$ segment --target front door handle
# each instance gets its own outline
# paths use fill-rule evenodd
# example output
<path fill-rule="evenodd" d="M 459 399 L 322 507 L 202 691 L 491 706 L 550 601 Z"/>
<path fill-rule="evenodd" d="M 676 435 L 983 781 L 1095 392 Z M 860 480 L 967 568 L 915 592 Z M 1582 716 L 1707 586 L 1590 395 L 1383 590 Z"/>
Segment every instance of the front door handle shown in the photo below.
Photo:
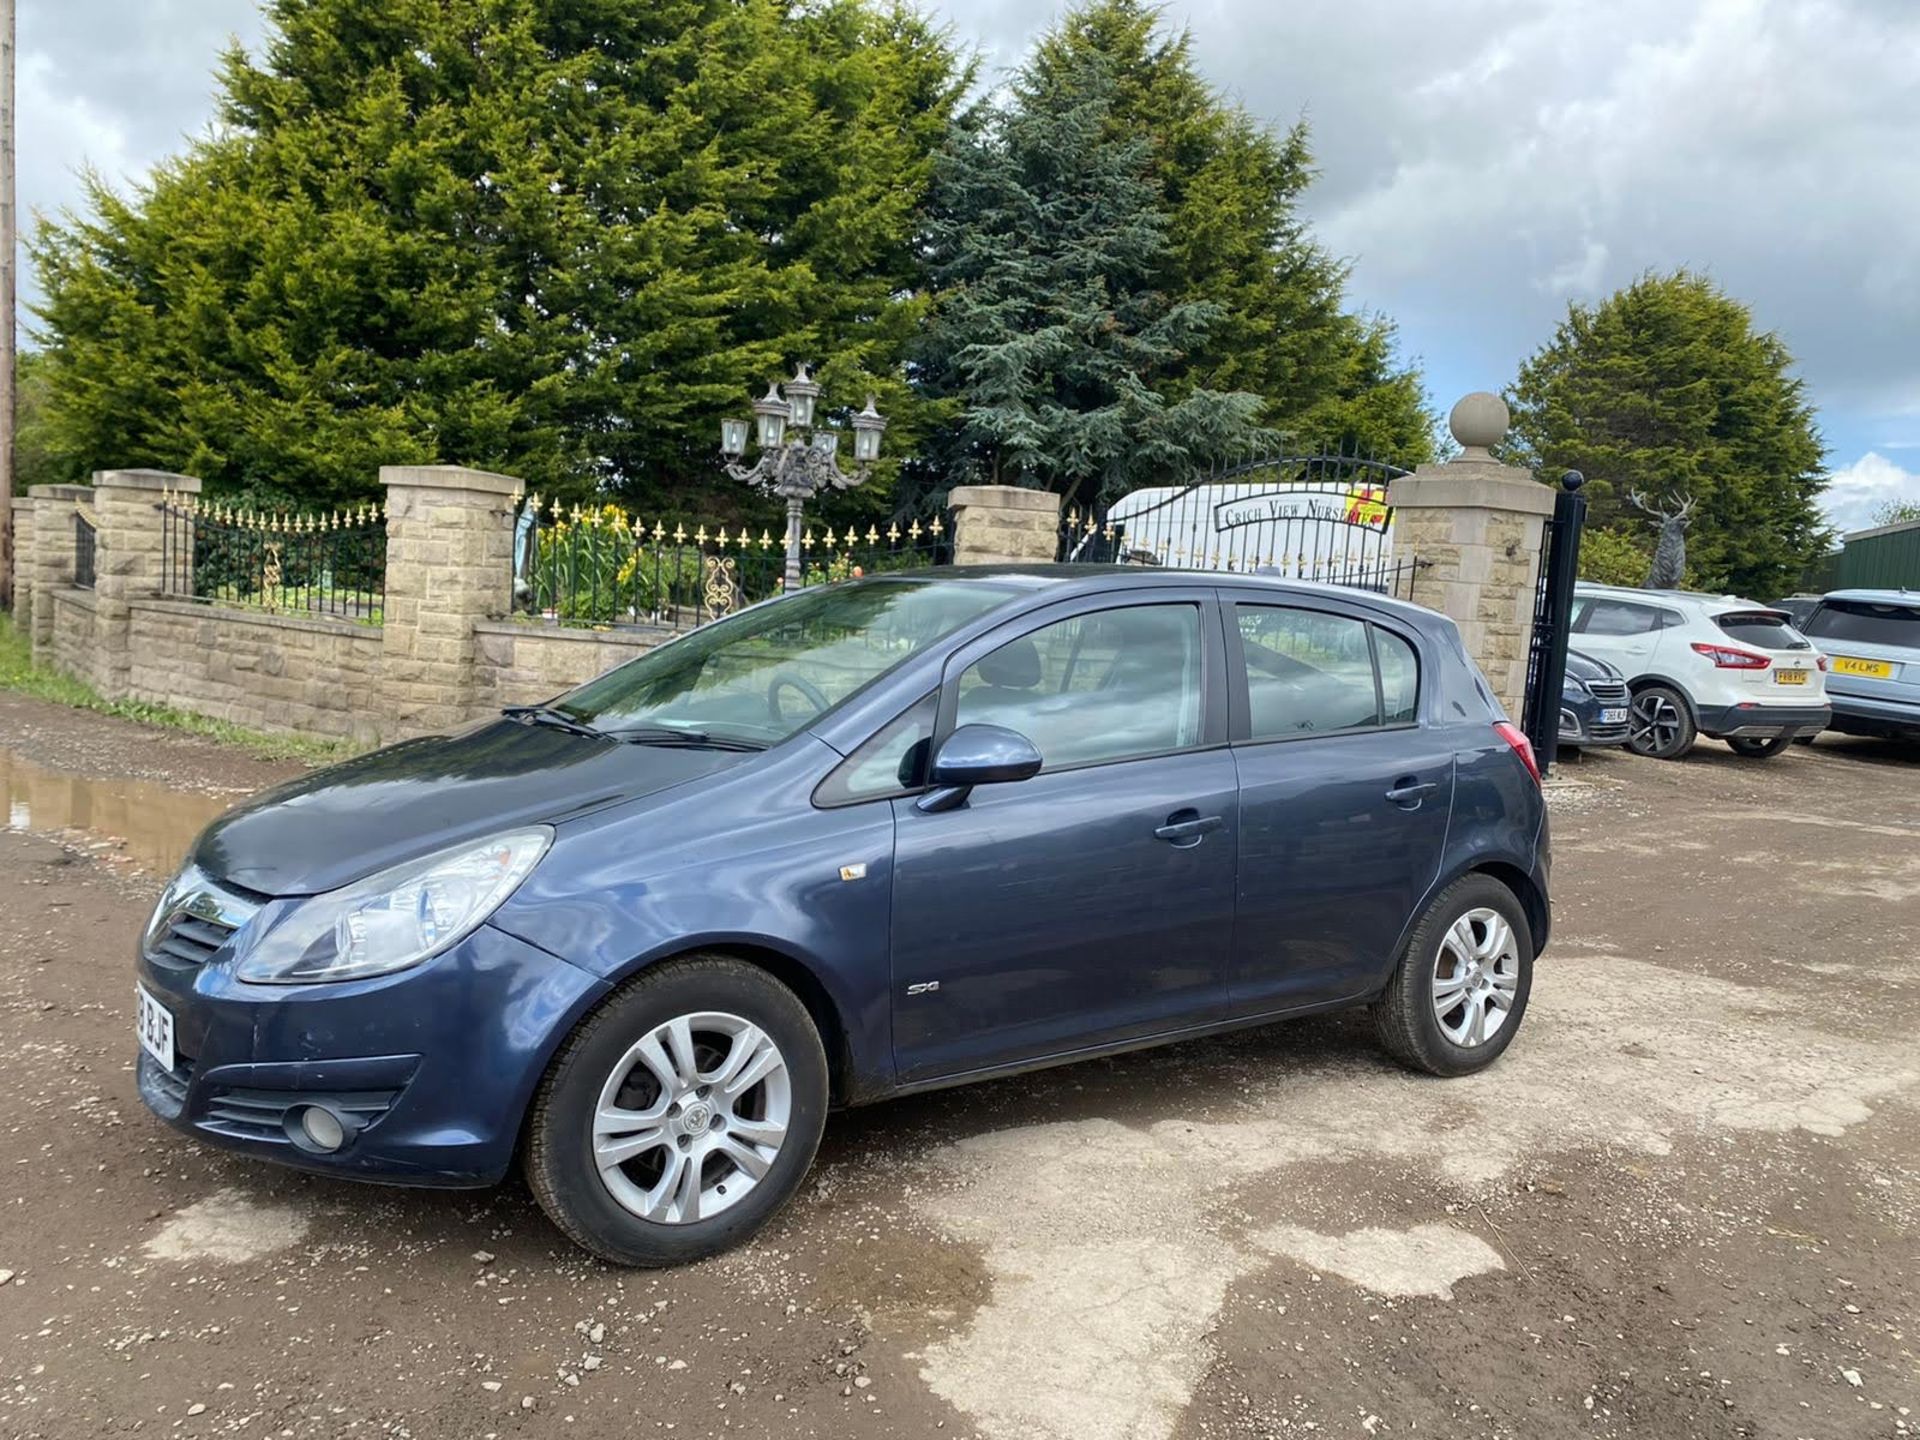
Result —
<path fill-rule="evenodd" d="M 1427 781 L 1421 783 L 1407 776 L 1385 792 L 1385 798 L 1391 802 L 1409 809 L 1417 807 L 1425 795 L 1437 789 L 1437 782 Z"/>
<path fill-rule="evenodd" d="M 1166 823 L 1154 830 L 1155 837 L 1183 849 L 1197 845 L 1206 834 L 1224 826 L 1224 817 L 1218 815 L 1202 816 L 1194 809 L 1183 809 L 1168 815 Z"/>

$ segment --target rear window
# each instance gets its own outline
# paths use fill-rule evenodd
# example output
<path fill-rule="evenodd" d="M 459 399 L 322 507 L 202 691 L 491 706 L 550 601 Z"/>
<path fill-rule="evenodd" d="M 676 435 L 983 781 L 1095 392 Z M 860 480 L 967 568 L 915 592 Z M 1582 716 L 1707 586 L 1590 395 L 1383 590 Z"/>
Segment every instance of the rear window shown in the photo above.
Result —
<path fill-rule="evenodd" d="M 1822 639 L 1920 649 L 1920 608 L 1851 601 L 1824 602 L 1807 623 L 1807 634 Z"/>
<path fill-rule="evenodd" d="M 1731 612 L 1714 617 L 1719 629 L 1731 638 L 1762 649 L 1779 650 L 1797 650 L 1810 648 L 1809 643 L 1793 629 L 1785 615 L 1769 612 Z"/>

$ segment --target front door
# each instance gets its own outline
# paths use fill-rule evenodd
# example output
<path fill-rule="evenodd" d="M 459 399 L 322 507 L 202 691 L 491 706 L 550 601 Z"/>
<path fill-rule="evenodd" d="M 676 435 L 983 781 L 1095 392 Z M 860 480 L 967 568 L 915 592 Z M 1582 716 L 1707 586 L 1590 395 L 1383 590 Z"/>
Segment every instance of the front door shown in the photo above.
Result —
<path fill-rule="evenodd" d="M 1232 1014 L 1247 1017 L 1355 998 L 1377 987 L 1387 976 L 1401 935 L 1438 872 L 1447 834 L 1453 783 L 1453 751 L 1441 732 L 1422 726 L 1419 651 L 1410 636 L 1328 602 L 1328 609 L 1246 604 L 1236 605 L 1228 634 L 1234 697 L 1234 752 L 1241 789 L 1241 848 L 1231 987 Z"/>
<path fill-rule="evenodd" d="M 910 798 L 897 799 L 892 931 L 895 1066 L 902 1083 L 953 1076 L 1199 1024 L 1225 1017 L 1226 952 L 1233 929 L 1238 778 L 1226 748 L 1220 629 L 1211 599 L 1203 592 L 1156 592 L 1155 603 L 1074 607 L 1018 622 L 956 655 L 942 692 L 939 738 L 963 724 L 988 722 L 1017 730 L 1035 743 L 1046 765 L 1027 781 L 977 787 L 961 808 L 929 815 Z"/>

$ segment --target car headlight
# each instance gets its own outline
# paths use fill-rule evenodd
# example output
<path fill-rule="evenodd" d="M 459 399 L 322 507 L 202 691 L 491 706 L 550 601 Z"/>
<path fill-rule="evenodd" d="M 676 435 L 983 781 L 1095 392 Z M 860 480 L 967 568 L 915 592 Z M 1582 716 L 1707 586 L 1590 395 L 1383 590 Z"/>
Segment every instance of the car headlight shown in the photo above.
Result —
<path fill-rule="evenodd" d="M 383 975 L 415 965 L 455 944 L 481 925 L 511 894 L 545 854 L 552 840 L 551 828 L 537 825 L 448 849 L 388 869 L 343 888 L 290 903 L 285 913 L 244 950 L 234 972 L 243 980 L 271 984 L 314 983 Z"/>

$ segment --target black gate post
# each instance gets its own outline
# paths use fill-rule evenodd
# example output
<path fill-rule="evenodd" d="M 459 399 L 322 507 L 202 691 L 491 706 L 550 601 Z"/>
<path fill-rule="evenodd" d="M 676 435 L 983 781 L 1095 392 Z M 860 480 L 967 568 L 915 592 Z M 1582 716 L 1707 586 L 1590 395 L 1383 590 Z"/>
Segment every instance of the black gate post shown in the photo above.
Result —
<path fill-rule="evenodd" d="M 1585 476 L 1571 469 L 1563 475 L 1547 537 L 1537 597 L 1523 723 L 1543 776 L 1556 760 L 1561 694 L 1564 682 L 1574 589 L 1578 573 L 1579 551 L 1587 504 L 1580 492 Z"/>

